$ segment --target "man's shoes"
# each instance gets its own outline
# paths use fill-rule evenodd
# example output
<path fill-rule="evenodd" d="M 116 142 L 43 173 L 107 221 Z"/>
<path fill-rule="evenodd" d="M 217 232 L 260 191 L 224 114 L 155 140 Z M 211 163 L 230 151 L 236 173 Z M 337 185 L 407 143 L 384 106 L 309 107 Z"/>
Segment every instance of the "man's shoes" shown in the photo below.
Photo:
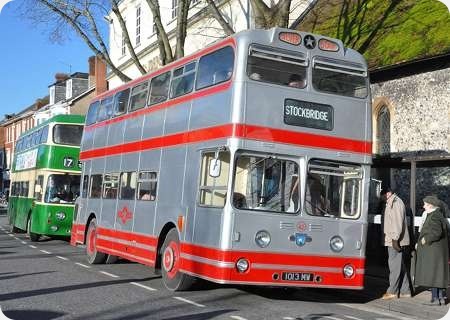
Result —
<path fill-rule="evenodd" d="M 386 293 L 380 298 L 383 300 L 388 300 L 397 298 L 397 295 L 395 294 L 390 293 Z"/>
<path fill-rule="evenodd" d="M 400 293 L 399 298 L 410 298 L 413 296 L 410 294 L 401 294 Z"/>

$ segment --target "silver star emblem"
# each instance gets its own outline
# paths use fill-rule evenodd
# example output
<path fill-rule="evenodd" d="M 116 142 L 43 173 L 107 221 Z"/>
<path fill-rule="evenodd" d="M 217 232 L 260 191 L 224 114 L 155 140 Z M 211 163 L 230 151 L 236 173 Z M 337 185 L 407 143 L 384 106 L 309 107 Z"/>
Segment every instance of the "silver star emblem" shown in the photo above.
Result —
<path fill-rule="evenodd" d="M 308 35 L 309 36 L 306 36 L 304 40 L 305 42 L 305 46 L 310 49 L 313 49 L 315 46 L 315 40 L 312 36 Z"/>

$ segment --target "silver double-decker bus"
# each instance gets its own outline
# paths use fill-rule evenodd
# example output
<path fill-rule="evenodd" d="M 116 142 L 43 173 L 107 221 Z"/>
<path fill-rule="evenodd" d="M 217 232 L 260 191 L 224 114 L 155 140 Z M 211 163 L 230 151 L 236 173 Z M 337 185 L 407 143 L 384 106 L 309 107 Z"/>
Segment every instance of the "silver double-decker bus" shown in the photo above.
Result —
<path fill-rule="evenodd" d="M 186 290 L 197 277 L 218 283 L 278 286 L 322 287 L 360 289 L 363 285 L 367 223 L 368 192 L 371 157 L 371 104 L 367 66 L 363 57 L 355 51 L 344 47 L 341 41 L 323 36 L 274 27 L 270 30 L 250 30 L 241 32 L 95 98 L 89 108 L 82 140 L 80 158 L 83 164 L 81 194 L 77 201 L 71 241 L 74 245 L 85 244 L 89 263 L 103 263 L 119 257 L 149 265 L 162 274 L 164 285 L 171 290 Z"/>

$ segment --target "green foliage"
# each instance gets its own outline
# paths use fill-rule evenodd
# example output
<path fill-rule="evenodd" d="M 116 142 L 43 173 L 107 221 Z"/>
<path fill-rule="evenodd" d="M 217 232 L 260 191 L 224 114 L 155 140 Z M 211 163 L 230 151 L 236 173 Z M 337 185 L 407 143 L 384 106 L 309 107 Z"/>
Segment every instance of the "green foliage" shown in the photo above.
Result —
<path fill-rule="evenodd" d="M 371 68 L 375 68 L 450 52 L 450 13 L 444 4 L 436 0 L 323 0 L 319 0 L 315 7 L 307 16 L 297 29 L 316 33 L 341 39 L 347 47 L 353 48 L 364 54 Z"/>

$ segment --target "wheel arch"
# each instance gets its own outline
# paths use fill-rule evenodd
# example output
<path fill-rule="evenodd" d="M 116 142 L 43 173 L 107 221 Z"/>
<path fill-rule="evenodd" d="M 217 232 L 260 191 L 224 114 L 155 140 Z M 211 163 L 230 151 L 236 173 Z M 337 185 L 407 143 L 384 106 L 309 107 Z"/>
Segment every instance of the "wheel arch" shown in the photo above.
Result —
<path fill-rule="evenodd" d="M 96 219 L 96 217 L 95 213 L 91 212 L 89 215 L 89 216 L 86 223 L 85 228 L 83 240 L 83 244 L 86 244 L 87 233 L 90 222 L 94 219 Z"/>
<path fill-rule="evenodd" d="M 162 229 L 159 234 L 156 251 L 155 266 L 155 270 L 161 270 L 161 248 L 170 230 L 174 229 L 178 230 L 177 231 L 179 235 L 179 231 L 176 226 L 173 222 L 167 222 Z"/>

